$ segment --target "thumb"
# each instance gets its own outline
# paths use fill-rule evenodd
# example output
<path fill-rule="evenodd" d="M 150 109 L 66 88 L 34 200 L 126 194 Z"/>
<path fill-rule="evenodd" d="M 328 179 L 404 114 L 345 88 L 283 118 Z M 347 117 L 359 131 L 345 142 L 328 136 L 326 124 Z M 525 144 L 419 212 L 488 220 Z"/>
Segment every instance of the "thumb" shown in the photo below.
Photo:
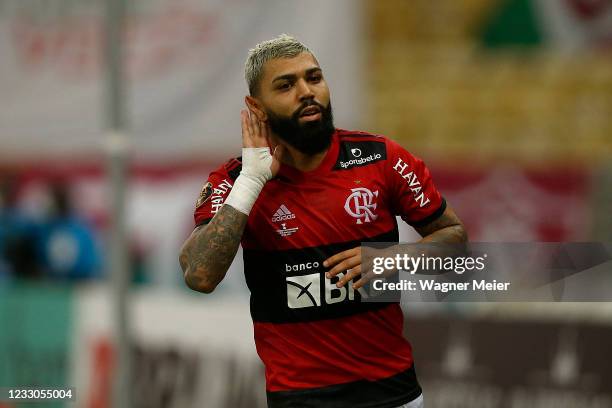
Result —
<path fill-rule="evenodd" d="M 273 158 L 279 162 L 281 162 L 281 159 L 284 152 L 284 146 L 280 144 L 278 144 L 275 148 L 273 154 Z"/>
<path fill-rule="evenodd" d="M 272 173 L 273 176 L 276 176 L 280 170 L 281 164 L 281 158 L 283 154 L 284 148 L 282 145 L 277 145 L 274 149 L 272 163 L 270 169 Z"/>

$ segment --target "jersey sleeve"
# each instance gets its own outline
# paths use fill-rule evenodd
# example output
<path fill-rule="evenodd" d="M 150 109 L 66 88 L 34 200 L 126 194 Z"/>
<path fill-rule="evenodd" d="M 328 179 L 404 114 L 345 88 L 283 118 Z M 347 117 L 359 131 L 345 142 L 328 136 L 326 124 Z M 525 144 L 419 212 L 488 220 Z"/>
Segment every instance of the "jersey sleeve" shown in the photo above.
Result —
<path fill-rule="evenodd" d="M 195 205 L 194 218 L 195 226 L 207 224 L 211 221 L 214 216 L 221 208 L 233 186 L 234 182 L 241 170 L 241 163 L 239 159 L 232 159 L 219 168 L 212 172 L 210 174 L 200 193 Z"/>
<path fill-rule="evenodd" d="M 406 222 L 415 227 L 426 225 L 435 220 L 443 214 L 446 208 L 446 202 L 434 185 L 430 172 L 422 160 L 412 155 L 397 143 L 387 138 L 387 157 L 386 178 L 390 188 L 390 203 L 395 215 L 399 215 Z"/>

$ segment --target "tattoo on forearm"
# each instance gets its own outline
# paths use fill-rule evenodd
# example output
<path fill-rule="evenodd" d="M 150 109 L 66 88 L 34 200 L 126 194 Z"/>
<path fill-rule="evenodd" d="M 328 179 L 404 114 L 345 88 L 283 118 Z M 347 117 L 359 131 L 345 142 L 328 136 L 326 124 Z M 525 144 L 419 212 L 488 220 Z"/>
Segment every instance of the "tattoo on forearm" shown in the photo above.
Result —
<path fill-rule="evenodd" d="M 423 238 L 420 242 L 460 243 L 467 242 L 468 238 L 464 226 L 451 208 L 448 206 L 446 212 L 436 220 L 425 226 L 417 229 Z"/>
<path fill-rule="evenodd" d="M 192 286 L 204 286 L 215 287 L 223 278 L 226 272 L 236 255 L 247 220 L 248 216 L 228 205 L 224 205 L 215 216 L 208 225 L 201 227 L 195 231 L 181 252 L 180 261 L 186 279 Z"/>
<path fill-rule="evenodd" d="M 454 225 L 452 226 L 444 227 L 431 233 L 423 238 L 420 242 L 428 242 L 451 243 L 463 243 L 467 241 L 467 235 L 462 225 Z"/>

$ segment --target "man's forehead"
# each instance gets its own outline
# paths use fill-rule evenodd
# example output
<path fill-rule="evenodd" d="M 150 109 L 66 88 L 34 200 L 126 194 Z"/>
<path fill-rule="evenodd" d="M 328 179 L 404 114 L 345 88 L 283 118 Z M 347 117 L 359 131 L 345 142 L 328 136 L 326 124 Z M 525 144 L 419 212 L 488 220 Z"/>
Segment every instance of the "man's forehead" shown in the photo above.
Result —
<path fill-rule="evenodd" d="M 263 79 L 268 82 L 279 76 L 294 74 L 298 75 L 303 72 L 310 69 L 319 67 L 319 64 L 312 54 L 308 52 L 303 52 L 296 56 L 289 58 L 276 58 L 265 63 Z"/>

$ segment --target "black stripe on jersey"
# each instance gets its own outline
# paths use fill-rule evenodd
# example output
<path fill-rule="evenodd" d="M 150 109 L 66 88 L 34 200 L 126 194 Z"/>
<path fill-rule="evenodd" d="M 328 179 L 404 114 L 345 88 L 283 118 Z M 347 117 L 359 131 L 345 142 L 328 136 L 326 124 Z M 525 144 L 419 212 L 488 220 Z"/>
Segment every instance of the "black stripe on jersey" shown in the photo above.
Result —
<path fill-rule="evenodd" d="M 318 388 L 292 391 L 267 392 L 268 408 L 335 408 L 340 407 L 363 408 L 394 408 L 412 401 L 421 395 L 422 389 L 416 377 L 414 365 L 407 370 L 390 377 L 375 381 L 364 380 Z"/>
<path fill-rule="evenodd" d="M 371 140 L 367 141 L 341 141 L 340 143 L 339 154 L 333 170 L 344 170 L 356 167 L 369 165 L 387 158 L 386 147 L 384 141 L 378 141 Z"/>
<path fill-rule="evenodd" d="M 361 295 L 348 284 L 341 288 L 335 286 L 340 277 L 329 279 L 324 274 L 329 270 L 323 267 L 323 261 L 329 257 L 345 250 L 359 246 L 362 241 L 351 241 L 321 246 L 280 251 L 267 251 L 244 249 L 243 254 L 246 283 L 251 292 L 251 316 L 255 322 L 286 323 L 305 322 L 344 317 L 382 308 L 389 305 L 383 302 L 361 302 Z M 367 240 L 371 242 L 398 242 L 398 231 L 396 226 L 393 230 Z"/>
<path fill-rule="evenodd" d="M 410 222 L 410 225 L 414 227 L 419 227 L 424 226 L 438 219 L 444 212 L 447 206 L 446 200 L 443 197 L 442 200 L 440 207 L 430 215 L 419 221 L 414 222 Z"/>
<path fill-rule="evenodd" d="M 226 170 L 232 181 L 235 181 L 239 175 L 241 171 L 242 167 L 242 158 L 240 155 L 240 157 L 233 159 L 227 164 L 226 165 Z"/>

